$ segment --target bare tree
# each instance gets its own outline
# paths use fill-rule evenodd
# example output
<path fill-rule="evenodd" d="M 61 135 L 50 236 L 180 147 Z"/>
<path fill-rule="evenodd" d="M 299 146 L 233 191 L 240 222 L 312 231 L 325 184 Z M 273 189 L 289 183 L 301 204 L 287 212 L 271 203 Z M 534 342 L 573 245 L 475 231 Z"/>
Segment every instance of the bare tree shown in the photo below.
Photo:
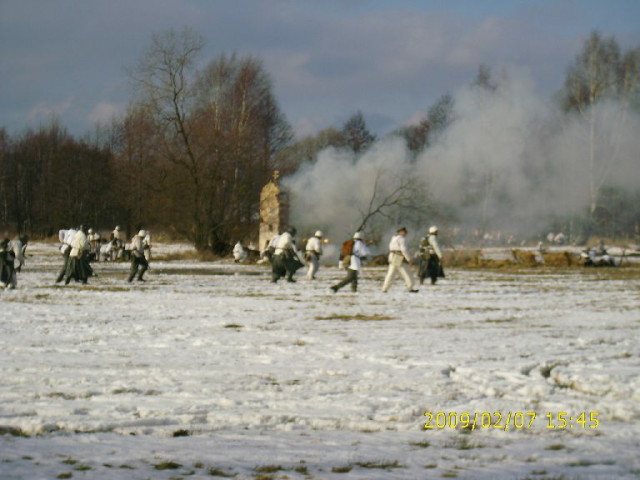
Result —
<path fill-rule="evenodd" d="M 141 58 L 137 67 L 130 72 L 137 95 L 136 101 L 140 108 L 147 112 L 156 132 L 162 155 L 189 178 L 188 190 L 182 193 L 183 206 L 189 210 L 188 220 L 183 226 L 183 233 L 189 237 L 200 250 L 207 246 L 207 233 L 209 229 L 209 222 L 204 213 L 203 202 L 203 159 L 198 156 L 195 147 L 194 128 L 191 115 L 195 105 L 195 83 L 197 75 L 196 62 L 204 46 L 204 42 L 201 36 L 187 27 L 179 32 L 172 30 L 153 35 L 151 45 Z"/>
<path fill-rule="evenodd" d="M 198 130 L 202 132 L 200 145 L 205 159 L 207 176 L 210 180 L 207 185 L 208 208 L 207 213 L 215 222 L 216 229 L 211 232 L 213 242 L 222 245 L 231 237 L 247 238 L 255 228 L 255 214 L 259 209 L 259 191 L 269 178 L 274 167 L 277 154 L 289 143 L 292 136 L 290 127 L 280 110 L 272 92 L 271 80 L 258 59 L 250 56 L 240 58 L 236 54 L 229 56 L 224 55 L 209 63 L 199 78 L 198 87 L 199 109 L 197 115 Z"/>
<path fill-rule="evenodd" d="M 180 32 L 170 31 L 153 36 L 151 45 L 132 74 L 138 93 L 137 106 L 148 114 L 153 130 L 153 142 L 159 145 L 158 151 L 172 167 L 167 188 L 173 203 L 170 213 L 177 228 L 190 239 L 198 249 L 210 248 L 219 253 L 225 253 L 234 237 L 247 238 L 256 227 L 260 189 L 270 176 L 275 156 L 291 139 L 291 130 L 272 93 L 271 81 L 258 58 L 222 55 L 198 70 L 196 63 L 204 44 L 201 37 L 188 28 Z M 186 216 L 182 214 L 185 209 L 190 213 Z"/>
<path fill-rule="evenodd" d="M 640 83 L 640 46 L 623 54 L 614 36 L 606 38 L 594 31 L 587 40 L 568 72 L 563 93 L 563 106 L 567 112 L 577 114 L 585 121 L 588 146 L 588 156 L 586 167 L 589 177 L 590 212 L 592 223 L 598 208 L 602 189 L 606 184 L 619 158 L 619 139 L 608 139 L 608 146 L 599 138 L 600 108 L 605 100 L 615 100 L 618 109 L 617 122 L 620 127 L 627 119 L 627 113 L 634 100 L 637 101 Z"/>
<path fill-rule="evenodd" d="M 368 229 L 372 240 L 378 242 L 385 228 L 380 225 L 388 225 L 389 220 L 393 223 L 407 223 L 415 225 L 419 225 L 423 223 L 427 215 L 434 213 L 432 207 L 427 188 L 419 178 L 412 174 L 411 169 L 404 169 L 401 173 L 391 174 L 382 167 L 378 167 L 375 173 L 375 178 L 371 187 L 371 193 L 365 208 L 358 208 L 361 219 L 356 231 Z M 383 218 L 386 222 L 380 222 Z"/>

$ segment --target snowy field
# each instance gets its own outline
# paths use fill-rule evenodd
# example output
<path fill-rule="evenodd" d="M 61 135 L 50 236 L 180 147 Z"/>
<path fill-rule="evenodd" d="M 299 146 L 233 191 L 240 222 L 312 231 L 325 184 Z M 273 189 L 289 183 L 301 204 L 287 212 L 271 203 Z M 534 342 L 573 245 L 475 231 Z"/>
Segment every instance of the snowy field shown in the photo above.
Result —
<path fill-rule="evenodd" d="M 380 292 L 385 269 L 365 268 L 357 296 L 344 289 L 335 295 L 327 288 L 344 274 L 336 268 L 321 268 L 318 280 L 271 284 L 267 267 L 179 261 L 152 262 L 146 284 L 125 282 L 128 264 L 95 264 L 97 276 L 86 286 L 53 284 L 61 262 L 55 245 L 32 244 L 17 290 L 0 292 L 0 479 L 197 479 L 201 478 L 272 479 L 637 479 L 640 474 L 640 269 L 534 269 L 523 272 L 447 269 L 447 278 L 414 294 L 407 293 L 399 278 L 387 294 Z"/>

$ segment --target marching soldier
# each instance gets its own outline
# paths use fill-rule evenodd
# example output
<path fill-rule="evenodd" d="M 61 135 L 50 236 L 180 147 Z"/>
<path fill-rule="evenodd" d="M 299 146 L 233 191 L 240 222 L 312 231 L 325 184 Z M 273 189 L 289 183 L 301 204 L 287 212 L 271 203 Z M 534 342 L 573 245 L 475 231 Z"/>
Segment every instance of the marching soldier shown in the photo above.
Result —
<path fill-rule="evenodd" d="M 308 265 L 307 280 L 314 280 L 319 267 L 319 260 L 323 253 L 322 246 L 322 232 L 318 229 L 313 237 L 308 240 L 305 249 L 305 258 L 307 261 Z"/>
<path fill-rule="evenodd" d="M 420 261 L 418 275 L 421 284 L 423 284 L 425 278 L 429 276 L 432 285 L 436 283 L 438 277 L 444 277 L 442 265 L 442 254 L 437 241 L 438 229 L 436 226 L 431 226 L 428 231 L 428 235 L 422 238 L 419 245 Z"/>
<path fill-rule="evenodd" d="M 335 285 L 330 287 L 333 292 L 335 293 L 344 286 L 351 284 L 351 289 L 353 293 L 357 292 L 359 270 L 361 269 L 361 259 L 371 255 L 363 240 L 361 232 L 356 232 L 353 237 L 354 241 L 350 252 L 342 260 L 347 266 L 347 275 L 342 281 Z"/>
<path fill-rule="evenodd" d="M 145 256 L 145 238 L 148 233 L 144 230 L 140 230 L 137 235 L 133 237 L 130 247 L 131 253 L 131 264 L 130 273 L 127 281 L 131 283 L 136 275 L 138 281 L 144 282 L 143 276 L 148 268 L 148 262 Z"/>
<path fill-rule="evenodd" d="M 272 282 L 275 283 L 281 278 L 286 276 L 287 282 L 295 282 L 293 276 L 297 270 L 303 266 L 295 251 L 295 242 L 294 237 L 297 230 L 293 227 L 289 227 L 286 231 L 279 236 L 275 245 L 275 250 L 272 261 Z"/>
<path fill-rule="evenodd" d="M 414 284 L 411 273 L 404 264 L 408 262 L 409 266 L 413 263 L 406 247 L 405 238 L 407 234 L 407 229 L 403 227 L 397 230 L 397 234 L 392 237 L 389 246 L 389 254 L 388 258 L 389 266 L 388 271 L 382 289 L 383 292 L 387 292 L 394 277 L 395 273 L 399 271 L 403 278 L 409 292 L 414 293 L 419 290 L 414 289 Z"/>
<path fill-rule="evenodd" d="M 83 284 L 87 284 L 88 279 L 93 273 L 88 261 L 88 256 L 90 248 L 85 228 L 80 226 L 73 237 L 70 243 L 70 249 L 69 256 L 65 273 L 65 285 L 69 284 L 72 277 L 76 282 L 79 281 Z"/>

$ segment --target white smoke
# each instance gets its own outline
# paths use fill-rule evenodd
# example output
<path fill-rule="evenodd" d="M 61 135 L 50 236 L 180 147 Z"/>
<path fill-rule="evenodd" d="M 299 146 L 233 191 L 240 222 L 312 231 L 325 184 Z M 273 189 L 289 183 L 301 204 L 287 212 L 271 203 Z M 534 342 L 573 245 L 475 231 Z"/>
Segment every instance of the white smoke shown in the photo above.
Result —
<path fill-rule="evenodd" d="M 351 237 L 361 224 L 364 216 L 369 209 L 369 204 L 377 187 L 377 198 L 389 191 L 407 172 L 412 166 L 410 154 L 403 139 L 396 137 L 389 137 L 376 143 L 362 155 L 357 155 L 350 151 L 328 148 L 318 153 L 316 162 L 304 165 L 294 176 L 285 179 L 284 183 L 291 193 L 291 210 L 292 222 L 303 235 L 320 228 L 328 237 L 343 240 Z"/>
<path fill-rule="evenodd" d="M 590 202 L 590 186 L 593 178 L 607 185 L 637 190 L 640 180 L 640 116 L 628 111 L 624 120 L 620 116 L 620 106 L 612 102 L 597 106 L 594 167 L 590 163 L 589 117 L 563 114 L 551 100 L 540 98 L 527 74 L 513 70 L 501 78 L 495 91 L 474 87 L 464 88 L 454 94 L 454 119 L 436 141 L 415 158 L 409 153 L 403 140 L 397 137 L 386 137 L 361 156 L 330 148 L 319 153 L 316 162 L 307 165 L 285 182 L 292 193 L 292 221 L 303 230 L 324 229 L 332 235 L 349 236 L 359 224 L 370 199 L 377 173 L 383 168 L 387 175 L 409 172 L 426 185 L 434 201 L 454 211 L 457 224 L 449 226 L 495 229 L 527 235 L 539 234 L 553 217 L 586 212 Z M 389 232 L 398 227 L 387 219 Z"/>

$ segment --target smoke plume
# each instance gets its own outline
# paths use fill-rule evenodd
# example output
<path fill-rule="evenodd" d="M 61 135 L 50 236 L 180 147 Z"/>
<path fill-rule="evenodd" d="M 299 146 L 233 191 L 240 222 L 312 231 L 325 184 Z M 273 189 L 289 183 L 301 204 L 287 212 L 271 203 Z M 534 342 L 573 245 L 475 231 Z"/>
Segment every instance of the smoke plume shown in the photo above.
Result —
<path fill-rule="evenodd" d="M 425 150 L 416 155 L 409 152 L 403 138 L 388 135 L 361 156 L 331 148 L 319 152 L 315 162 L 306 165 L 285 182 L 292 194 L 292 220 L 303 232 L 321 228 L 333 235 L 350 235 L 360 222 L 370 200 L 377 174 L 384 170 L 385 177 L 410 175 L 424 185 L 435 207 L 434 212 L 449 212 L 449 228 L 498 230 L 525 238 L 542 234 L 555 218 L 587 212 L 592 198 L 593 187 L 610 186 L 637 192 L 640 178 L 640 117 L 629 110 L 622 116 L 620 105 L 613 102 L 596 105 L 597 109 L 584 115 L 563 113 L 552 101 L 540 98 L 527 74 L 512 70 L 501 78 L 495 90 L 468 86 L 454 93 L 454 110 L 451 124 Z M 392 222 L 402 218 L 396 211 L 390 218 L 378 217 L 377 222 L 387 222 L 387 235 L 398 227 Z M 590 136 L 590 114 L 594 120 L 594 135 Z M 422 233 L 429 225 L 415 225 Z M 594 146 L 593 161 L 590 155 L 592 142 Z"/>

